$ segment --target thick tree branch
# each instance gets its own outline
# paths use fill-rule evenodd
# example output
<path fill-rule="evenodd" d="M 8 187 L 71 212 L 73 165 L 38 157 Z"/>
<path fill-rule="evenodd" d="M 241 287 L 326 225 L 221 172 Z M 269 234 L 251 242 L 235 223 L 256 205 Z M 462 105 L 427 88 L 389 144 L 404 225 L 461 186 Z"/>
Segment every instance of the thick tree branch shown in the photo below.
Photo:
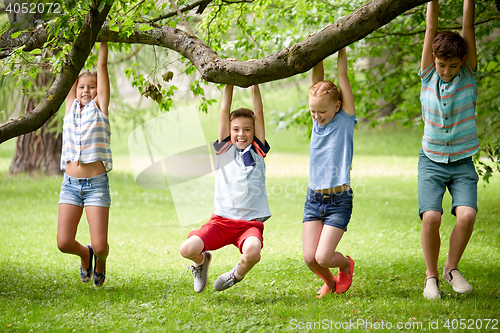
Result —
<path fill-rule="evenodd" d="M 100 1 L 93 0 L 91 4 L 90 8 L 82 28 L 71 49 L 67 59 L 61 71 L 46 94 L 43 99 L 36 107 L 36 108 L 24 116 L 6 123 L 0 126 L 0 143 L 17 136 L 31 132 L 41 127 L 53 114 L 57 112 L 84 65 L 94 44 L 101 27 L 112 5 L 105 5 L 101 13 L 97 10 Z"/>
<path fill-rule="evenodd" d="M 144 32 L 137 31 L 127 38 L 120 38 L 117 32 L 110 31 L 107 27 L 103 28 L 100 38 L 104 41 L 147 44 L 162 46 L 177 51 L 189 59 L 196 67 L 206 81 L 217 83 L 230 84 L 245 87 L 265 82 L 287 78 L 294 75 L 308 71 L 317 63 L 342 48 L 365 37 L 373 31 L 388 23 L 399 15 L 412 8 L 427 2 L 427 0 L 396 1 L 386 0 L 373 0 L 349 15 L 340 19 L 313 36 L 282 51 L 250 63 L 229 61 L 220 57 L 207 45 L 201 40 L 178 29 L 167 27 L 159 28 Z"/>
<path fill-rule="evenodd" d="M 35 49 L 43 47 L 44 43 L 47 41 L 48 35 L 48 30 L 49 30 L 47 25 L 42 25 L 32 30 L 25 32 L 21 33 L 21 35 L 16 38 L 12 39 L 11 36 L 17 30 L 11 29 L 0 35 L 0 60 L 8 56 L 12 53 L 14 49 L 20 47 L 24 45 L 23 51 L 29 52 Z"/>

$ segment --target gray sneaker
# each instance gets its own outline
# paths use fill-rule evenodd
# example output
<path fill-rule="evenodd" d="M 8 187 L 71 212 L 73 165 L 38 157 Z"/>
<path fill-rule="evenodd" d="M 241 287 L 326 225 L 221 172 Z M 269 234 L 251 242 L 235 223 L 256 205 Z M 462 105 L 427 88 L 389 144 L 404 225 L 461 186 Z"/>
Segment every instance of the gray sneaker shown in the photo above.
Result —
<path fill-rule="evenodd" d="M 448 271 L 447 273 L 445 269 L 443 269 L 443 277 L 445 281 L 452 285 L 454 291 L 458 293 L 467 293 L 472 291 L 472 287 L 471 286 L 464 278 L 461 273 L 458 269 L 452 269 L 449 273 Z"/>
<path fill-rule="evenodd" d="M 239 262 L 238 265 L 228 272 L 223 274 L 222 275 L 218 277 L 214 284 L 214 289 L 217 291 L 222 291 L 231 287 L 236 283 L 240 282 L 243 279 L 239 280 L 238 281 L 234 275 L 234 274 L 239 266 Z"/>
<path fill-rule="evenodd" d="M 211 253 L 207 251 L 203 253 L 205 258 L 203 264 L 197 267 L 193 266 L 188 267 L 193 270 L 192 271 L 194 278 L 194 291 L 198 293 L 199 293 L 203 292 L 207 284 L 208 278 L 208 271 L 211 260 Z"/>

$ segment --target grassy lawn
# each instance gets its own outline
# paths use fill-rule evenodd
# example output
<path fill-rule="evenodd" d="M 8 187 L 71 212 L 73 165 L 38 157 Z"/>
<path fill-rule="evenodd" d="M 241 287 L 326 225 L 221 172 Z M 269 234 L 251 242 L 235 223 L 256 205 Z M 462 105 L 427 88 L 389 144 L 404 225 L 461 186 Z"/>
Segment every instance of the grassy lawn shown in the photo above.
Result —
<path fill-rule="evenodd" d="M 475 289 L 469 295 L 456 294 L 448 284 L 441 282 L 442 300 L 426 301 L 422 295 L 425 267 L 420 242 L 421 223 L 418 217 L 416 167 L 421 131 L 389 127 L 369 129 L 362 125 L 355 133 L 355 156 L 353 164 L 354 211 L 349 229 L 338 246 L 340 251 L 351 256 L 356 262 L 353 286 L 347 293 L 316 299 L 314 294 L 323 285 L 302 261 L 301 220 L 307 182 L 308 143 L 303 134 L 294 130 L 277 133 L 268 129 L 267 138 L 273 148 L 267 160 L 269 202 L 273 217 L 265 223 L 264 246 L 261 261 L 241 283 L 221 293 L 212 289 L 216 277 L 236 265 L 240 254 L 235 247 L 228 247 L 214 252 L 207 289 L 201 294 L 193 292 L 192 275 L 186 272 L 189 262 L 181 257 L 178 250 L 190 230 L 202 224 L 180 227 L 170 193 L 164 190 L 145 190 L 136 185 L 130 169 L 126 148 L 128 131 L 113 134 L 115 169 L 109 174 L 112 199 L 109 239 L 110 245 L 106 282 L 101 289 L 81 283 L 78 276 L 79 262 L 76 257 L 59 253 L 56 244 L 57 206 L 61 177 L 8 176 L 7 171 L 14 148 L 13 140 L 0 145 L 0 297 L 0 332 L 61 332 L 84 331 L 115 332 L 261 332 L 347 330 L 361 332 L 403 325 L 399 331 L 460 331 L 460 319 L 469 328 L 477 328 L 482 322 L 482 331 L 491 331 L 494 321 L 485 329 L 488 319 L 500 321 L 500 234 L 500 180 L 494 176 L 488 186 L 478 185 L 479 212 L 474 232 L 460 265 L 460 269 Z M 447 193 L 443 204 L 442 243 L 439 267 L 443 267 L 447 252 L 447 245 L 454 221 L 450 213 L 451 199 Z M 85 244 L 90 241 L 87 224 L 84 216 L 76 238 Z M 203 125 L 212 128 L 217 115 L 212 112 L 203 120 Z"/>

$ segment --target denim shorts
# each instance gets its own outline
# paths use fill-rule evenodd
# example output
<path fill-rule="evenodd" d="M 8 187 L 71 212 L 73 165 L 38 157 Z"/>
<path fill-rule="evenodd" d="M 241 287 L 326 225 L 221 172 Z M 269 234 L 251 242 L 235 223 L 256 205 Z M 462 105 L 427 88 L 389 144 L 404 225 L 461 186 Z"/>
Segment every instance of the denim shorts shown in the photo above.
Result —
<path fill-rule="evenodd" d="M 422 219 L 422 214 L 427 211 L 437 211 L 443 214 L 442 204 L 443 196 L 447 187 L 452 197 L 452 205 L 451 214 L 456 215 L 455 210 L 457 206 L 466 206 L 474 208 L 477 212 L 477 183 L 479 179 L 477 174 L 471 157 L 448 163 L 438 163 L 429 159 L 421 149 L 419 154 L 418 171 L 418 195 L 419 215 Z"/>
<path fill-rule="evenodd" d="M 109 180 L 106 172 L 105 173 L 91 178 L 74 178 L 64 174 L 63 182 L 62 182 L 60 194 L 59 204 L 70 204 L 82 207 L 89 206 L 110 207 L 111 201 L 109 187 Z"/>
<path fill-rule="evenodd" d="M 353 193 L 352 189 L 339 193 L 325 194 L 316 192 L 309 188 L 308 188 L 306 201 L 304 209 L 303 222 L 322 220 L 325 225 L 333 226 L 347 231 L 347 226 L 351 217 L 353 205 Z"/>

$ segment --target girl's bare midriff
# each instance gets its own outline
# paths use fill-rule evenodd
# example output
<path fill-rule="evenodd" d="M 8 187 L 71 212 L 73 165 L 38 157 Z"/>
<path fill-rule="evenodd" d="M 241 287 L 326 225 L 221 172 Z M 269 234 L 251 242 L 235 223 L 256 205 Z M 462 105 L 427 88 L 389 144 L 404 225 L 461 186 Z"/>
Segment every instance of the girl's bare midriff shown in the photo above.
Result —
<path fill-rule="evenodd" d="M 106 171 L 103 162 L 99 161 L 87 164 L 83 164 L 77 161 L 78 162 L 68 162 L 67 164 L 65 173 L 69 176 L 75 178 L 91 178 L 105 173 Z"/>
<path fill-rule="evenodd" d="M 324 194 L 338 193 L 346 191 L 350 189 L 350 187 L 349 186 L 344 184 L 344 185 L 339 186 L 332 188 L 317 190 L 313 190 L 313 191 Z"/>

